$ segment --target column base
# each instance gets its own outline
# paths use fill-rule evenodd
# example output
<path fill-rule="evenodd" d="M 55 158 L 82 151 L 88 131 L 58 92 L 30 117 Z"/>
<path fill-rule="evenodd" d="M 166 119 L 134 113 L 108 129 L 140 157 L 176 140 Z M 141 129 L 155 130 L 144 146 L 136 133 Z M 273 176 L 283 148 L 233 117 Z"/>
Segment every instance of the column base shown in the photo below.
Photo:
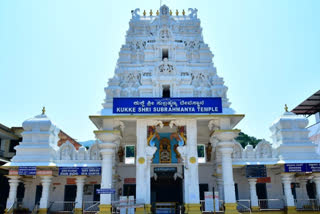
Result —
<path fill-rule="evenodd" d="M 139 207 L 135 209 L 135 214 L 145 214 L 145 211 L 147 214 L 150 213 L 151 213 L 151 208 L 150 204 L 148 208 L 148 204 L 146 204 L 145 207 Z"/>
<path fill-rule="evenodd" d="M 46 208 L 39 208 L 38 213 L 39 214 L 47 214 L 48 213 L 48 209 Z"/>
<path fill-rule="evenodd" d="M 82 214 L 83 212 L 82 213 L 82 208 L 75 208 L 74 213 L 75 214 Z"/>
<path fill-rule="evenodd" d="M 99 212 L 97 213 L 102 214 L 111 214 L 112 213 L 111 210 L 112 206 L 109 204 L 100 204 L 99 207 Z"/>
<path fill-rule="evenodd" d="M 9 213 L 8 209 L 5 209 L 4 212 L 4 214 L 9 214 L 13 212 L 10 211 Z"/>
<path fill-rule="evenodd" d="M 251 211 L 260 211 L 260 207 L 258 206 L 252 206 L 251 209 Z"/>
<path fill-rule="evenodd" d="M 298 213 L 295 206 L 287 206 L 289 207 L 285 207 L 286 213 L 291 214 Z"/>
<path fill-rule="evenodd" d="M 239 214 L 238 210 L 237 209 L 237 204 L 235 203 L 224 203 L 225 211 L 224 213 L 227 214 Z"/>
<path fill-rule="evenodd" d="M 201 214 L 201 210 L 200 209 L 201 205 L 199 204 L 185 204 L 186 213 L 191 214 Z"/>

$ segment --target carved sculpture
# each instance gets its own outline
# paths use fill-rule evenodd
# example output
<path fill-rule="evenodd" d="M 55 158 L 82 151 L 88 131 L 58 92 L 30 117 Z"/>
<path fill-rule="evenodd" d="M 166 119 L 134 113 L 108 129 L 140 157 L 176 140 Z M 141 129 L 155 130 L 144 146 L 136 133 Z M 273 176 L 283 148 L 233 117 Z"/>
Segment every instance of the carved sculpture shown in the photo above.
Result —
<path fill-rule="evenodd" d="M 160 163 L 171 163 L 171 147 L 170 140 L 167 138 L 163 138 L 160 140 L 159 153 L 160 159 Z"/>
<path fill-rule="evenodd" d="M 209 142 L 206 148 L 206 161 L 208 162 L 212 161 L 211 160 L 212 146 L 210 142 Z"/>
<path fill-rule="evenodd" d="M 123 163 L 124 157 L 124 150 L 122 146 L 119 146 L 118 153 L 119 162 Z"/>

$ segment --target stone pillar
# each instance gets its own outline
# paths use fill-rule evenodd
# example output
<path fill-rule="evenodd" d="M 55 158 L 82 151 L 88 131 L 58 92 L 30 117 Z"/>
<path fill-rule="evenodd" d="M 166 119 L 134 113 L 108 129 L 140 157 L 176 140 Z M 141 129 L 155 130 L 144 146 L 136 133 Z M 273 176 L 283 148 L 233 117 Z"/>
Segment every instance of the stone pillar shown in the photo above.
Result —
<path fill-rule="evenodd" d="M 32 210 L 34 205 L 35 195 L 35 189 L 32 189 L 32 183 L 33 179 L 31 178 L 24 178 L 23 181 L 25 190 L 24 194 L 23 203 L 23 207 L 25 207 L 29 209 L 30 210 Z"/>
<path fill-rule="evenodd" d="M 224 191 L 223 180 L 221 175 L 219 175 L 217 179 L 217 190 L 219 193 L 219 200 L 224 200 Z"/>
<path fill-rule="evenodd" d="M 98 130 L 100 131 L 95 131 L 96 138 L 100 140 L 99 146 L 102 159 L 101 164 L 101 189 L 110 189 L 112 188 L 113 176 L 113 161 L 115 153 L 115 148 L 119 145 L 121 137 L 120 135 L 120 131 L 116 130 Z M 110 214 L 111 212 L 111 203 L 112 199 L 111 194 L 101 194 L 100 197 L 99 214 Z"/>
<path fill-rule="evenodd" d="M 309 197 L 307 191 L 307 186 L 306 188 L 308 180 L 307 178 L 302 178 L 300 181 L 300 194 L 301 194 L 299 198 L 302 199 L 309 199 Z"/>
<path fill-rule="evenodd" d="M 251 207 L 252 211 L 258 211 L 259 209 L 258 199 L 256 189 L 256 185 L 257 179 L 255 178 L 249 178 L 248 180 L 250 189 L 250 193 Z"/>
<path fill-rule="evenodd" d="M 9 195 L 7 200 L 5 213 L 7 213 L 8 209 L 10 209 L 15 202 L 17 197 L 17 190 L 20 180 L 20 176 L 16 176 L 10 175 L 6 177 L 10 178 L 9 179 Z"/>
<path fill-rule="evenodd" d="M 75 208 L 75 214 L 82 214 L 83 196 L 83 192 L 86 176 L 76 176 L 76 181 L 77 189 L 75 203 L 76 201 Z"/>
<path fill-rule="evenodd" d="M 291 188 L 291 183 L 293 178 L 293 174 L 289 173 L 282 173 L 281 176 L 282 181 L 284 189 L 285 199 L 286 205 L 288 212 L 288 213 L 293 212 L 297 211 L 296 210 L 295 206 L 294 199 Z"/>
<path fill-rule="evenodd" d="M 238 213 L 237 208 L 235 193 L 235 189 L 233 175 L 233 171 L 231 153 L 232 155 L 234 144 L 233 139 L 238 135 L 238 131 L 236 130 L 216 130 L 214 135 L 218 138 L 220 142 L 218 144 L 218 152 L 220 152 L 221 156 L 222 174 L 224 190 L 225 213 L 227 214 L 232 213 Z"/>
<path fill-rule="evenodd" d="M 42 195 L 40 201 L 39 210 L 39 214 L 47 214 L 48 204 L 50 191 L 50 187 L 52 179 L 52 176 L 43 176 L 41 177 L 42 189 Z"/>
<path fill-rule="evenodd" d="M 313 173 L 314 177 L 313 179 L 316 185 L 316 192 L 318 201 L 320 202 L 320 173 Z"/>
<path fill-rule="evenodd" d="M 197 146 L 197 119 L 190 119 L 186 121 L 186 134 L 187 136 L 186 151 L 184 163 L 185 163 L 184 178 L 185 197 L 186 209 L 189 214 L 194 213 L 200 213 L 200 206 L 199 183 L 198 163 Z"/>
<path fill-rule="evenodd" d="M 150 167 L 152 158 L 156 150 L 156 147 L 150 146 L 147 145 L 147 128 L 148 124 L 153 125 L 160 123 L 162 121 L 157 121 L 137 120 L 136 130 L 137 140 L 137 150 L 136 173 L 136 202 L 145 204 L 146 212 L 149 213 L 151 212 L 150 197 L 151 193 L 150 174 Z M 143 208 L 137 208 L 135 213 L 143 213 L 145 212 Z"/>

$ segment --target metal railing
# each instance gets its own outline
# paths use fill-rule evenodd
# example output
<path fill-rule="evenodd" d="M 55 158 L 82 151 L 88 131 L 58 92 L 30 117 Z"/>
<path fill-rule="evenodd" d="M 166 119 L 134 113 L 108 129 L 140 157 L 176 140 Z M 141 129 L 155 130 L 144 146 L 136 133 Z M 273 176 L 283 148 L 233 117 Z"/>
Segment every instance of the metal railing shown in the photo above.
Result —
<path fill-rule="evenodd" d="M 240 212 L 250 212 L 251 214 L 251 201 L 248 199 L 239 199 L 241 200 L 237 200 L 237 210 Z"/>
<path fill-rule="evenodd" d="M 55 202 L 51 202 L 50 207 L 49 205 L 48 213 L 53 213 L 51 212 L 58 213 L 74 213 L 75 206 L 76 202 L 72 201 L 53 201 Z"/>
<path fill-rule="evenodd" d="M 319 203 L 317 199 L 296 199 L 295 202 L 296 208 L 297 210 L 310 211 L 308 210 L 313 211 L 318 211 L 319 209 Z"/>
<path fill-rule="evenodd" d="M 258 202 L 260 209 L 261 210 L 282 210 L 284 209 L 285 203 L 283 199 L 259 199 Z"/>
<path fill-rule="evenodd" d="M 95 213 L 99 211 L 99 209 L 100 201 L 83 201 L 83 213 Z"/>
<path fill-rule="evenodd" d="M 224 202 L 223 200 L 219 200 L 219 210 L 214 209 L 216 208 L 215 200 L 213 200 L 213 207 L 214 213 L 224 212 Z M 200 204 L 201 206 L 200 208 L 202 213 L 208 213 L 205 208 L 205 200 L 200 200 Z"/>
<path fill-rule="evenodd" d="M 33 208 L 31 212 L 31 214 L 37 214 L 38 212 L 39 207 L 39 203 L 36 203 Z"/>
<path fill-rule="evenodd" d="M 15 208 L 17 208 L 17 201 L 15 200 L 13 204 L 7 209 L 6 213 L 9 214 L 13 214 Z"/>

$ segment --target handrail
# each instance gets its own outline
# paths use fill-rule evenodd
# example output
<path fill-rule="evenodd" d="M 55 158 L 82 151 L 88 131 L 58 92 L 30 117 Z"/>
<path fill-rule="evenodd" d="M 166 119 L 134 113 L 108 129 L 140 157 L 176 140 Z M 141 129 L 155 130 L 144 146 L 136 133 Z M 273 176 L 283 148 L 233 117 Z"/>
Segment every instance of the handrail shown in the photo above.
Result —
<path fill-rule="evenodd" d="M 31 212 L 31 214 L 37 214 L 39 206 L 39 203 L 36 203 L 33 208 Z"/>
<path fill-rule="evenodd" d="M 260 210 L 280 210 L 284 209 L 285 203 L 283 199 L 258 199 L 258 203 L 260 208 Z"/>
<path fill-rule="evenodd" d="M 319 209 L 318 203 L 318 199 L 295 199 L 295 203 L 297 211 L 298 210 L 307 210 L 318 211 Z"/>
<path fill-rule="evenodd" d="M 9 214 L 13 214 L 14 207 L 15 209 L 17 205 L 17 201 L 15 200 L 13 204 L 12 202 L 12 205 L 7 209 L 6 213 Z"/>
<path fill-rule="evenodd" d="M 241 200 L 237 200 L 237 205 L 244 208 L 244 212 L 245 211 L 249 211 L 250 213 L 251 214 L 251 210 L 250 205 L 251 207 L 251 201 L 248 199 L 239 199 Z M 244 202 L 248 203 L 248 206 L 246 206 L 240 202 Z M 243 210 L 239 210 L 242 211 L 243 211 Z"/>
<path fill-rule="evenodd" d="M 93 211 L 99 211 L 99 209 L 95 210 L 94 208 L 98 207 L 98 206 L 100 203 L 100 201 L 85 201 L 87 202 L 83 202 L 82 207 L 83 205 L 83 212 L 88 211 L 86 212 Z M 90 206 L 86 207 L 86 204 L 89 204 L 92 203 Z"/>

